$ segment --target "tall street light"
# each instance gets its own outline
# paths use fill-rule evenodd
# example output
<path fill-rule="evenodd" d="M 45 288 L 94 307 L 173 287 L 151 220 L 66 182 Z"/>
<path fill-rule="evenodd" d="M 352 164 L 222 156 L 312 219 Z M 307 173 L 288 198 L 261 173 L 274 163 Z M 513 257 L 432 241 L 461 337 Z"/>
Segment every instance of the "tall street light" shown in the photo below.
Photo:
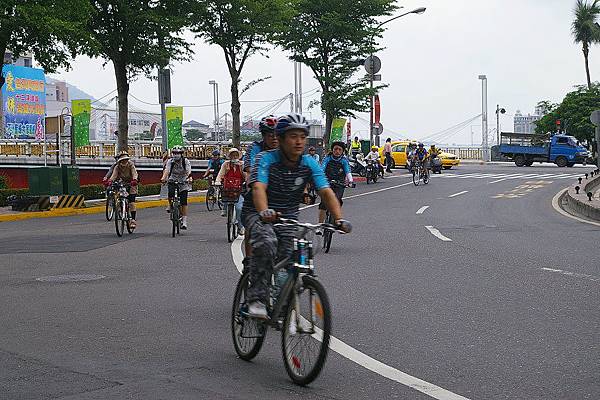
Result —
<path fill-rule="evenodd" d="M 209 80 L 209 84 L 213 86 L 213 100 L 214 122 L 214 140 L 220 141 L 220 133 L 219 124 L 219 111 L 218 88 L 218 83 L 214 80 Z"/>
<path fill-rule="evenodd" d="M 384 25 L 388 23 L 410 14 L 422 14 L 426 11 L 426 7 L 421 7 L 402 14 L 389 19 L 383 22 L 376 26 L 371 36 L 371 53 L 369 59 L 371 63 L 371 66 L 369 74 L 370 82 L 370 87 L 371 93 L 373 93 L 374 85 L 374 56 L 373 58 L 374 39 L 375 35 L 380 28 Z M 371 146 L 373 145 L 374 127 L 374 96 L 375 95 L 371 94 L 370 99 L 370 125 L 369 129 L 370 133 L 370 140 Z"/>
<path fill-rule="evenodd" d="M 479 75 L 478 79 L 482 81 L 482 137 L 483 157 L 483 161 L 489 161 L 488 131 L 487 92 L 487 75 Z"/>

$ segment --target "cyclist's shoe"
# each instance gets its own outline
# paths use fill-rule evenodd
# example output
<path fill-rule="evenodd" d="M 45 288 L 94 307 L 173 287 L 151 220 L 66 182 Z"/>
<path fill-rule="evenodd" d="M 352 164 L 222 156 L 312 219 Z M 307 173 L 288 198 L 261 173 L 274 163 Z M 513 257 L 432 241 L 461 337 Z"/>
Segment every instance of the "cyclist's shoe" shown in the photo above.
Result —
<path fill-rule="evenodd" d="M 136 221 L 133 219 L 132 218 L 129 222 L 129 226 L 131 229 L 135 229 L 137 226 Z"/>
<path fill-rule="evenodd" d="M 238 235 L 240 236 L 244 236 L 245 234 L 245 229 L 244 227 L 240 227 L 238 231 Z"/>
<path fill-rule="evenodd" d="M 167 213 L 171 213 L 171 209 L 170 206 L 167 206 L 165 210 Z"/>
<path fill-rule="evenodd" d="M 183 230 L 187 230 L 187 223 L 182 223 L 181 225 L 181 229 Z"/>
<path fill-rule="evenodd" d="M 221 212 L 221 216 L 224 217 L 225 217 L 226 214 L 224 208 Z"/>
<path fill-rule="evenodd" d="M 266 307 L 262 302 L 256 301 L 254 301 L 248 304 L 248 315 L 253 318 L 264 319 L 268 319 L 268 315 Z"/>

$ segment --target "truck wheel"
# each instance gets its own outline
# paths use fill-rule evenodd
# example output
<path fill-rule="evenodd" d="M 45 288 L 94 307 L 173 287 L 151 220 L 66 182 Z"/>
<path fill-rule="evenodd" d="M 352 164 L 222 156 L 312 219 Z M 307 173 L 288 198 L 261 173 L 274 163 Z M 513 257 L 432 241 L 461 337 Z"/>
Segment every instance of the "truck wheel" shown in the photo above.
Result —
<path fill-rule="evenodd" d="M 516 155 L 514 159 L 515 165 L 518 167 L 522 167 L 525 165 L 526 161 L 524 156 L 522 155 Z"/>
<path fill-rule="evenodd" d="M 560 157 L 557 157 L 555 162 L 558 167 L 565 167 L 568 165 L 568 161 L 566 157 L 562 156 L 558 156 Z"/>

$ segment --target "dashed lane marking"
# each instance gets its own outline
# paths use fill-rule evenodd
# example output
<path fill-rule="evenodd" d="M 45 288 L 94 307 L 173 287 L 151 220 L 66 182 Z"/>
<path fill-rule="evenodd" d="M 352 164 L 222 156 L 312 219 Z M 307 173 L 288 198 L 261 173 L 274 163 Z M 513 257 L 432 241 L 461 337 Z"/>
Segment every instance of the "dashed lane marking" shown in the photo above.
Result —
<path fill-rule="evenodd" d="M 468 191 L 462 191 L 457 193 L 447 196 L 449 197 L 447 198 L 452 198 L 468 193 Z"/>
<path fill-rule="evenodd" d="M 576 273 L 559 269 L 547 268 L 545 267 L 540 269 L 548 272 L 557 273 L 562 275 L 569 276 L 577 278 L 581 278 L 595 282 L 600 281 L 600 277 L 596 277 L 591 275 L 579 273 Z"/>
<path fill-rule="evenodd" d="M 431 206 L 424 206 L 420 208 L 416 213 L 418 215 L 423 214 L 425 210 L 426 210 Z"/>
<path fill-rule="evenodd" d="M 445 236 L 437 229 L 432 226 L 426 226 L 426 229 L 433 235 L 437 238 L 443 241 L 447 242 L 451 242 L 453 241 L 449 238 Z"/>

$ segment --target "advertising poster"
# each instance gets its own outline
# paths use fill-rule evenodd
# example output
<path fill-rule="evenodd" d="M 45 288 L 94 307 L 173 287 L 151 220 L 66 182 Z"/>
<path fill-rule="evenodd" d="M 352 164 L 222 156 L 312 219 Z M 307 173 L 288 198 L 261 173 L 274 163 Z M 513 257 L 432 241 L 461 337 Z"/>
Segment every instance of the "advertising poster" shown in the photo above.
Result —
<path fill-rule="evenodd" d="M 346 119 L 334 119 L 332 123 L 332 128 L 329 142 L 332 143 L 336 141 L 343 141 L 344 133 L 344 128 L 346 123 Z"/>
<path fill-rule="evenodd" d="M 5 83 L 2 88 L 2 104 L 4 115 L 3 139 L 28 139 L 43 140 L 45 133 L 45 107 L 46 103 L 45 84 L 45 75 L 43 70 L 12 65 L 3 65 L 2 73 L 5 78 Z"/>
<path fill-rule="evenodd" d="M 168 140 L 168 149 L 170 149 L 177 145 L 184 145 L 182 130 L 183 112 L 183 107 L 177 106 L 166 106 L 166 112 Z"/>
<path fill-rule="evenodd" d="M 90 144 L 90 126 L 91 104 L 91 100 L 87 99 L 81 100 L 72 100 L 72 116 L 73 120 L 72 127 L 76 147 L 86 146 Z"/>

